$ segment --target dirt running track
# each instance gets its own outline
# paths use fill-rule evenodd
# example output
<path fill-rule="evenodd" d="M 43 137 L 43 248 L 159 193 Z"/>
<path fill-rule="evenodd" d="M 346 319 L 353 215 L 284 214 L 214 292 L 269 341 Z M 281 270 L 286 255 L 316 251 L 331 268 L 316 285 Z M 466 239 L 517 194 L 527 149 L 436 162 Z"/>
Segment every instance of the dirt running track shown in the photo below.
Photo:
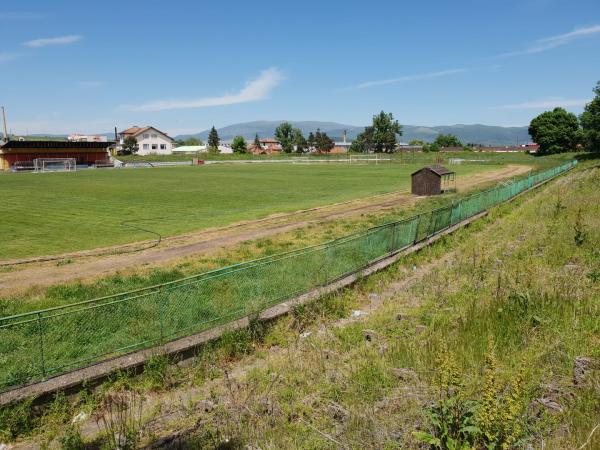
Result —
<path fill-rule="evenodd" d="M 46 287 L 54 284 L 95 279 L 108 276 L 117 272 L 135 268 L 157 266 L 171 264 L 182 258 L 199 254 L 205 254 L 246 241 L 274 235 L 305 227 L 310 224 L 395 208 L 411 204 L 423 198 L 414 196 L 406 190 L 317 208 L 289 214 L 274 215 L 265 219 L 244 222 L 217 229 L 210 229 L 195 233 L 163 239 L 159 246 L 131 253 L 86 256 L 85 252 L 80 253 L 78 258 L 69 264 L 57 265 L 56 260 L 45 262 L 12 266 L 10 270 L 0 274 L 0 296 L 37 287 Z M 521 165 L 509 165 L 499 169 L 463 177 L 457 180 L 457 189 L 462 191 L 506 178 L 520 175 L 529 171 L 532 167 Z M 112 248 L 117 252 L 123 246 Z M 102 253 L 107 253 L 110 249 L 102 249 Z M 79 254 L 64 255 L 70 258 Z"/>

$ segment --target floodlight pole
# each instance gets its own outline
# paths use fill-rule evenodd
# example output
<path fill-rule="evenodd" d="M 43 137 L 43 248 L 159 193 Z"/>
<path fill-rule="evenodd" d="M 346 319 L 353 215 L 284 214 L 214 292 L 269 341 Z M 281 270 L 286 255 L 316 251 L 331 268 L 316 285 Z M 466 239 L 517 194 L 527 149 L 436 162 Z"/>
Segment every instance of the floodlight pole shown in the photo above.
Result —
<path fill-rule="evenodd" d="M 5 110 L 4 106 L 1 107 L 2 111 L 3 120 L 4 134 L 4 141 L 7 142 L 8 142 L 9 139 L 8 134 L 6 120 Z"/>

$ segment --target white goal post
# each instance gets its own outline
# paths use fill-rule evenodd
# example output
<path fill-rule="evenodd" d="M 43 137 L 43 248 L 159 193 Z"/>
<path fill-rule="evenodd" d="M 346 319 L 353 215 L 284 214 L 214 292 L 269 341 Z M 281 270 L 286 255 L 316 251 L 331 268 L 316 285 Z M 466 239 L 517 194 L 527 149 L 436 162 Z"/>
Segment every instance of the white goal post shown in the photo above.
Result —
<path fill-rule="evenodd" d="M 35 172 L 64 171 L 76 171 L 76 158 L 38 158 L 33 160 Z"/>

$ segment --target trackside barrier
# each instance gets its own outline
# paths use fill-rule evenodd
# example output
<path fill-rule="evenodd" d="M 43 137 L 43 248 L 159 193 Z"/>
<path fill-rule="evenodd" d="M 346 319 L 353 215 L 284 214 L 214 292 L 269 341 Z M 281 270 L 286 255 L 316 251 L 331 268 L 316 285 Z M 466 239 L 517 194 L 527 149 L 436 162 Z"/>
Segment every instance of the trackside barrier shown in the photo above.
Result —
<path fill-rule="evenodd" d="M 576 165 L 576 160 L 560 166 L 530 174 L 524 178 L 467 197 L 447 206 L 321 244 L 234 265 L 155 286 L 73 304 L 0 318 L 0 390 L 36 381 L 116 356 L 203 331 L 230 321 L 253 314 L 354 272 L 507 200 L 526 190 L 569 170 Z"/>

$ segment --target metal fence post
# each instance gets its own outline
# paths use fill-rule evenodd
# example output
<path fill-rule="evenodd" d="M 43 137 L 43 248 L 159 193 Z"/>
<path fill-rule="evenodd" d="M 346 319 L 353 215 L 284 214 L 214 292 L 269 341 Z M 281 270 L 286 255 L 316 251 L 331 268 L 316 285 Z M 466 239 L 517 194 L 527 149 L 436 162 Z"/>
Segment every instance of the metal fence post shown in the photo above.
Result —
<path fill-rule="evenodd" d="M 162 288 L 159 288 L 157 298 L 158 296 L 159 309 L 158 314 L 159 312 L 159 317 L 160 337 L 160 344 L 164 343 L 164 311 L 163 300 L 161 297 L 163 290 Z"/>
<path fill-rule="evenodd" d="M 389 251 L 389 253 L 391 253 L 395 250 L 396 244 L 395 246 L 396 240 L 396 231 L 397 225 L 395 222 L 393 225 L 392 223 L 392 228 L 390 236 Z"/>
<path fill-rule="evenodd" d="M 45 356 L 44 355 L 44 340 L 42 320 L 41 313 L 37 313 L 38 336 L 38 340 L 40 356 L 40 360 L 42 377 L 46 378 Z"/>

